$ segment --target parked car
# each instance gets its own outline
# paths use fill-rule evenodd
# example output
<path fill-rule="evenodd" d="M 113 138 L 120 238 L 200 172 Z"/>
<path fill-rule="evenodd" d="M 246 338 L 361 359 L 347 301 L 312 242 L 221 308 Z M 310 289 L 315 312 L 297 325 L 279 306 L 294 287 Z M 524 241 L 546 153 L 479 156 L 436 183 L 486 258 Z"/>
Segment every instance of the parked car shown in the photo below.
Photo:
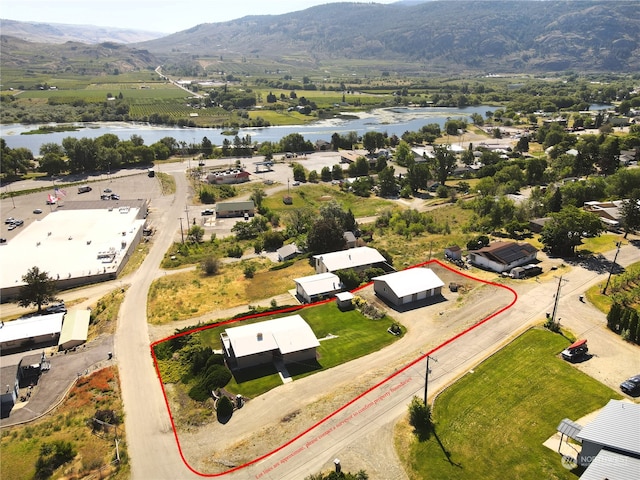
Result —
<path fill-rule="evenodd" d="M 42 209 L 37 208 L 33 210 L 33 213 L 36 214 L 41 214 L 43 212 Z"/>
<path fill-rule="evenodd" d="M 67 311 L 66 307 L 64 303 L 65 302 L 60 302 L 60 303 L 48 306 L 45 310 L 48 313 L 66 313 Z"/>
<path fill-rule="evenodd" d="M 0 238 L 0 244 L 3 244 L 7 242 L 7 239 L 5 238 Z"/>
<path fill-rule="evenodd" d="M 209 216 L 214 214 L 214 210 L 212 209 L 204 209 L 206 210 L 202 210 L 201 215 L 204 216 Z"/>
<path fill-rule="evenodd" d="M 110 200 L 111 198 L 112 197 L 108 194 L 102 194 L 100 198 L 103 200 Z"/>
<path fill-rule="evenodd" d="M 628 379 L 621 383 L 620 388 L 623 392 L 632 395 L 640 395 L 640 374 L 632 377 Z"/>
<path fill-rule="evenodd" d="M 16 227 L 22 226 L 24 223 L 24 221 L 20 219 L 15 219 L 17 220 L 14 220 L 13 224 Z"/>
<path fill-rule="evenodd" d="M 120 198 L 121 197 L 117 194 L 113 193 L 110 196 L 111 200 L 119 200 Z"/>
<path fill-rule="evenodd" d="M 5 219 L 5 224 L 13 224 L 15 220 L 13 217 L 9 217 Z"/>
<path fill-rule="evenodd" d="M 583 359 L 588 354 L 587 339 L 582 339 L 575 342 L 566 349 L 561 352 L 561 356 L 567 361 L 574 362 Z"/>
<path fill-rule="evenodd" d="M 112 193 L 112 189 L 108 188 L 107 188 L 102 192 L 107 193 Z"/>

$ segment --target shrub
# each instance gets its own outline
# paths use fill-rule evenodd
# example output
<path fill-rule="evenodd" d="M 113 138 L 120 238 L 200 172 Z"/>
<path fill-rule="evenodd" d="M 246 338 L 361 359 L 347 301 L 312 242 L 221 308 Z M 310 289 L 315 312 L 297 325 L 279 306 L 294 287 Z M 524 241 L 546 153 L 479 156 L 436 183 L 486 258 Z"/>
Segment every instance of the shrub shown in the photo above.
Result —
<path fill-rule="evenodd" d="M 431 417 L 431 410 L 429 405 L 424 403 L 422 400 L 415 396 L 414 396 L 409 406 L 409 423 L 414 428 L 414 432 L 423 440 L 429 438 L 433 428 L 433 425 Z"/>
<path fill-rule="evenodd" d="M 243 254 L 243 249 L 238 244 L 231 246 L 227 249 L 227 255 L 232 258 L 241 258 Z"/>
<path fill-rule="evenodd" d="M 228 420 L 232 416 L 233 412 L 233 405 L 230 399 L 226 396 L 222 396 L 217 402 L 216 409 L 217 417 L 219 421 Z"/>
<path fill-rule="evenodd" d="M 214 275 L 218 273 L 220 269 L 220 260 L 215 257 L 211 256 L 204 259 L 201 265 L 202 270 L 206 276 L 210 276 Z"/>
<path fill-rule="evenodd" d="M 256 270 L 256 266 L 253 264 L 247 264 L 244 268 L 244 276 L 249 279 L 254 277 Z"/>
<path fill-rule="evenodd" d="M 214 364 L 207 368 L 206 372 L 202 381 L 202 383 L 206 386 L 209 391 L 224 387 L 228 384 L 232 377 L 230 370 L 226 367 L 222 365 Z"/>

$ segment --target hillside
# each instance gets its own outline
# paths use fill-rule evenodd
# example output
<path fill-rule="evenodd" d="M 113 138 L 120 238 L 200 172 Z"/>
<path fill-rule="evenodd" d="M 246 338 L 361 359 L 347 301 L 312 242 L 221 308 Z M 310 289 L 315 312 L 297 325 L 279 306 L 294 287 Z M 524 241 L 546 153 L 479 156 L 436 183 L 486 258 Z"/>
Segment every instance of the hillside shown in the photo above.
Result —
<path fill-rule="evenodd" d="M 152 32 L 119 28 L 94 26 L 90 25 L 51 24 L 35 22 L 26 22 L 3 19 L 0 22 L 2 30 L 2 34 L 35 43 L 57 43 L 76 42 L 90 44 L 107 42 L 124 43 L 142 42 L 162 37 L 165 33 Z"/>
<path fill-rule="evenodd" d="M 63 44 L 41 43 L 29 42 L 4 35 L 0 35 L 1 65 L 5 73 L 9 71 L 26 70 L 30 76 L 37 72 L 44 73 L 61 72 L 88 75 L 99 75 L 107 73 L 123 72 L 146 69 L 158 64 L 158 60 L 147 51 L 126 46 L 122 44 L 108 42 L 92 45 L 75 42 L 67 42 Z"/>
<path fill-rule="evenodd" d="M 435 1 L 426 3 L 366 4 L 344 3 L 322 5 L 298 12 L 275 16 L 249 16 L 230 22 L 198 25 L 190 29 L 144 43 L 144 48 L 167 59 L 180 55 L 184 60 L 185 54 L 202 57 L 237 56 L 268 58 L 279 62 L 296 61 L 319 65 L 347 59 L 384 59 L 391 62 L 410 62 L 416 70 L 446 73 L 474 70 L 484 72 L 535 72 L 568 70 L 632 72 L 640 70 L 640 2 L 581 1 L 557 2 L 523 1 Z"/>
<path fill-rule="evenodd" d="M 640 2 L 575 0 L 566 2 L 526 0 L 515 1 L 456 1 L 443 0 L 418 3 L 407 1 L 392 4 L 332 3 L 282 15 L 249 16 L 223 23 L 203 23 L 186 30 L 156 39 L 123 45 L 133 37 L 116 29 L 106 29 L 120 40 L 87 44 L 69 40 L 80 27 L 64 27 L 2 20 L 2 67 L 97 73 L 107 73 L 115 69 L 123 71 L 156 67 L 161 64 L 180 75 L 199 75 L 222 71 L 251 75 L 301 68 L 308 70 L 330 70 L 335 66 L 376 76 L 384 71 L 407 75 L 442 75 L 504 73 L 540 73 L 566 71 L 631 73 L 640 71 Z M 103 27 L 94 27 L 94 38 L 102 38 Z M 33 43 L 33 39 L 46 39 L 46 43 Z M 80 35 L 87 40 L 89 32 Z M 30 42 L 20 39 L 27 36 Z"/>

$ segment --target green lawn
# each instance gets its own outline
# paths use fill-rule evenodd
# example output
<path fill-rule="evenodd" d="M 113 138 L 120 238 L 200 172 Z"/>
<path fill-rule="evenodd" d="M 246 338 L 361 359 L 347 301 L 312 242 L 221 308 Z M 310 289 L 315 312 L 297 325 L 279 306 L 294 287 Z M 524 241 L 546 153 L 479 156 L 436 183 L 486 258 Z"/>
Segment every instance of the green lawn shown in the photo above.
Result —
<path fill-rule="evenodd" d="M 560 456 L 541 444 L 555 433 L 557 426 L 563 418 L 578 419 L 588 413 L 603 406 L 612 398 L 621 398 L 618 394 L 559 358 L 557 354 L 570 343 L 562 336 L 540 329 L 531 329 L 443 392 L 435 401 L 433 409 L 435 432 L 427 441 L 419 442 L 412 434 L 409 441 L 397 439 L 396 444 L 412 479 L 532 479 L 577 479 L 576 475 L 562 467 Z"/>
<path fill-rule="evenodd" d="M 370 320 L 355 310 L 341 312 L 333 301 L 319 306 L 304 309 L 298 312 L 309 324 L 317 338 L 321 339 L 331 334 L 337 337 L 323 341 L 318 349 L 318 361 L 310 364 L 288 365 L 287 367 L 294 379 L 303 377 L 317 371 L 330 368 L 379 350 L 400 338 L 390 334 L 386 331 L 394 321 L 387 316 L 380 320 Z M 279 377 L 275 371 L 267 369 L 249 378 L 244 374 L 239 378 L 234 378 L 226 388 L 230 391 L 252 397 L 259 395 L 281 384 Z M 216 349 L 221 349 L 220 334 L 224 329 L 249 323 L 242 323 L 217 327 L 203 331 L 199 334 L 203 345 Z M 267 317 L 253 320 L 247 322 L 265 321 Z M 292 315 L 289 313 L 278 316 Z"/>

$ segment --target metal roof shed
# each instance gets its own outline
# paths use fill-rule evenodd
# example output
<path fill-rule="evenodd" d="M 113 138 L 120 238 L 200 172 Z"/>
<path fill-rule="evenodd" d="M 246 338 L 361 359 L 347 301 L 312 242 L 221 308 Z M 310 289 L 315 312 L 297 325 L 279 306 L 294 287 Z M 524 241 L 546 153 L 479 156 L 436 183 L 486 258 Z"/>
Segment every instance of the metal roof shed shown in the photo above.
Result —
<path fill-rule="evenodd" d="M 74 310 L 67 313 L 64 320 L 58 345 L 60 350 L 67 350 L 73 348 L 86 342 L 88 334 L 88 329 L 90 321 L 90 310 Z"/>
<path fill-rule="evenodd" d="M 390 301 L 395 305 L 407 304 L 416 301 L 421 300 L 441 294 L 441 290 L 445 283 L 429 268 L 416 267 L 373 278 L 374 286 L 374 290 L 376 294 Z"/>

